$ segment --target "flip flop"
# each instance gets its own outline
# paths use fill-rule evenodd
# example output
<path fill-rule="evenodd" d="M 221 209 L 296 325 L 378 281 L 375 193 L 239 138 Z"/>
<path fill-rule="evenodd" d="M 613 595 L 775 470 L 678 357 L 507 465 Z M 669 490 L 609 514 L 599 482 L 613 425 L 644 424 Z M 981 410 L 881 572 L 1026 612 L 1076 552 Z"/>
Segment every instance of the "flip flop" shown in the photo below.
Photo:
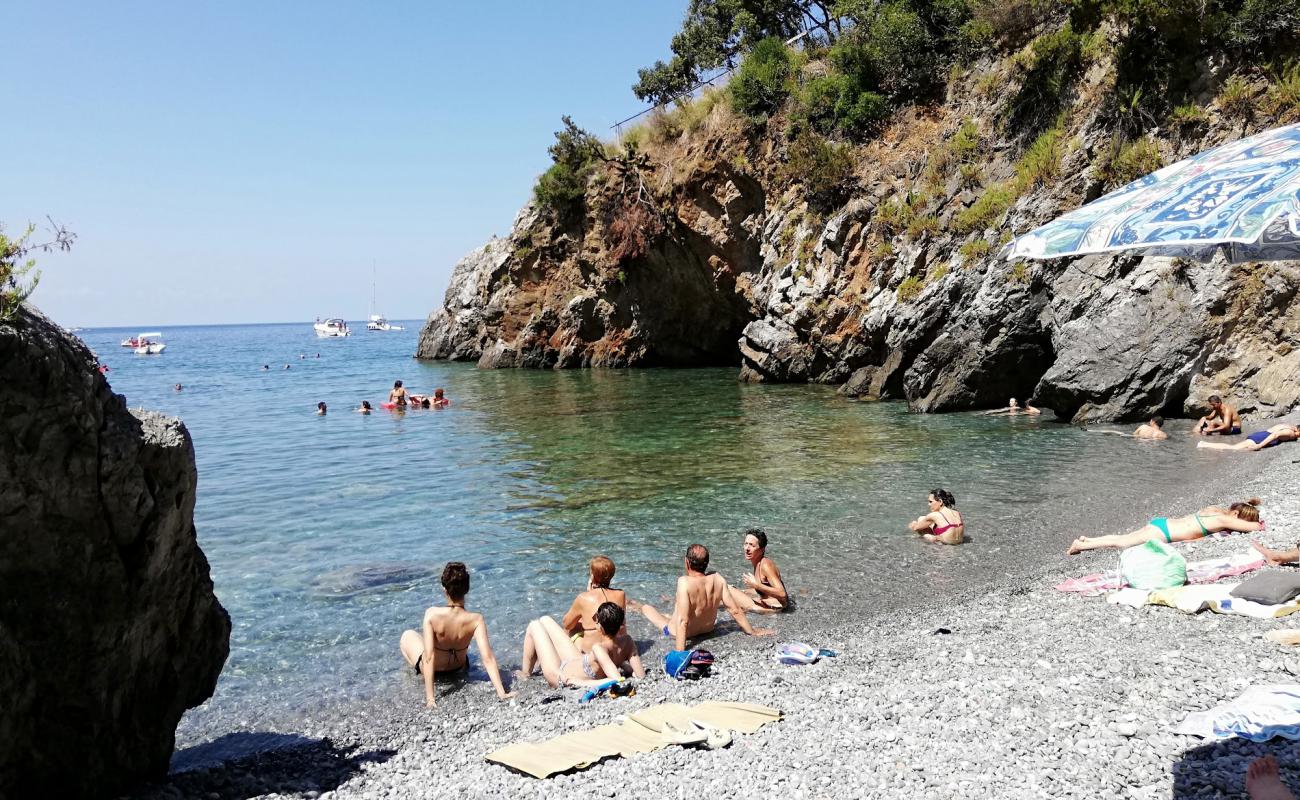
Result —
<path fill-rule="evenodd" d="M 725 729 L 716 727 L 698 720 L 691 720 L 691 722 L 696 728 L 705 732 L 706 736 L 704 745 L 707 749 L 712 750 L 720 749 L 729 746 L 732 742 L 732 736 L 730 731 Z"/>
<path fill-rule="evenodd" d="M 686 730 L 678 728 L 671 723 L 664 722 L 661 732 L 661 738 L 666 744 L 688 746 L 703 744 L 708 740 L 707 732 L 693 726 Z"/>

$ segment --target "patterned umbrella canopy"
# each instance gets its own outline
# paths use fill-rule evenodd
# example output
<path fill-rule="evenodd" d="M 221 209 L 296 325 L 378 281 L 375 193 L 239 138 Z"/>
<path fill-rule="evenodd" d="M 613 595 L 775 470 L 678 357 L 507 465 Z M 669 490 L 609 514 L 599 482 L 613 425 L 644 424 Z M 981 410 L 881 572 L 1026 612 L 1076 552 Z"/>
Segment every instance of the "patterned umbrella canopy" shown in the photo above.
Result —
<path fill-rule="evenodd" d="M 1158 170 L 1008 243 L 1000 254 L 1006 258 L 1045 259 L 1135 249 L 1144 255 L 1182 257 L 1208 261 L 1221 248 L 1229 261 L 1300 259 L 1300 125 L 1290 125 L 1231 142 Z"/>

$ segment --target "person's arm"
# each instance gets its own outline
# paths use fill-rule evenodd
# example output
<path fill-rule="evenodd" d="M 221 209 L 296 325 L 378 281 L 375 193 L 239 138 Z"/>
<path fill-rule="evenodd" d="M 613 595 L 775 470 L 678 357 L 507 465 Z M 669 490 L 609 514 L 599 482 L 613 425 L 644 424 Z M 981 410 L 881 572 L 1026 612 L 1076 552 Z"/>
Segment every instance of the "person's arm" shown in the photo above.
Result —
<path fill-rule="evenodd" d="M 581 623 L 582 617 L 580 606 L 580 598 L 575 598 L 570 608 L 565 614 L 562 621 L 561 626 L 568 634 L 573 635 L 583 630 Z"/>
<path fill-rule="evenodd" d="M 1252 540 L 1251 545 L 1272 565 L 1300 562 L 1300 544 L 1293 548 L 1285 551 L 1273 550 L 1263 545 L 1256 541 Z"/>
<path fill-rule="evenodd" d="M 592 647 L 591 653 L 591 657 L 600 665 L 605 678 L 618 678 L 622 677 L 619 669 L 612 659 L 603 645 L 597 644 Z"/>
<path fill-rule="evenodd" d="M 1228 515 L 1220 515 L 1219 522 L 1225 529 L 1240 532 L 1256 532 L 1264 529 L 1264 525 L 1262 521 L 1255 522 L 1243 520 L 1239 518 Z"/>
<path fill-rule="evenodd" d="M 432 621 L 426 613 L 423 629 L 424 651 L 421 662 L 424 680 L 427 708 L 434 708 L 436 701 L 434 689 L 434 675 L 436 670 L 435 649 L 436 635 L 433 628 Z"/>
<path fill-rule="evenodd" d="M 931 531 L 935 525 L 928 514 L 918 518 L 909 524 L 909 529 L 915 532 L 921 533 Z"/>
<path fill-rule="evenodd" d="M 731 592 L 727 590 L 724 579 L 718 574 L 717 579 L 724 584 L 722 595 L 724 607 L 744 632 L 752 636 L 762 636 L 771 635 L 776 631 L 769 629 L 756 629 L 751 626 L 744 611 L 734 602 Z"/>
<path fill-rule="evenodd" d="M 627 645 L 631 647 L 631 654 L 628 660 L 629 667 L 630 665 L 632 677 L 639 678 L 644 678 L 646 673 L 634 641 L 629 637 L 627 637 Z"/>
<path fill-rule="evenodd" d="M 687 628 L 685 613 L 685 609 L 689 608 L 689 598 L 685 578 L 678 578 L 676 595 L 670 630 L 675 628 L 675 650 L 686 650 Z"/>
<path fill-rule="evenodd" d="M 504 700 L 515 696 L 516 692 L 506 692 L 501 679 L 498 664 L 490 644 L 485 622 L 480 617 L 474 632 L 474 640 L 479 650 L 484 667 L 500 699 Z"/>
<path fill-rule="evenodd" d="M 755 581 L 752 586 L 761 596 L 774 598 L 784 604 L 787 599 L 787 593 L 780 575 L 779 571 L 771 561 L 764 561 L 760 566 L 767 582 Z"/>

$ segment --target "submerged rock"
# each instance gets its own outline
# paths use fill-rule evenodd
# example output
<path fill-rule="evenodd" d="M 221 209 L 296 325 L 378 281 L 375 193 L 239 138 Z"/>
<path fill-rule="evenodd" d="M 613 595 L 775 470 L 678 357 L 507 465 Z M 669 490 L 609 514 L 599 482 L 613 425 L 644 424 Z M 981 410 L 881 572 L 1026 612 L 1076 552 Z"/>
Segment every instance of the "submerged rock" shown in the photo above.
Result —
<path fill-rule="evenodd" d="M 192 443 L 183 423 L 148 411 L 129 411 L 96 368 L 96 359 L 84 344 L 25 306 L 12 320 L 0 324 L 0 588 L 0 697 L 6 698 L 0 718 L 0 797 L 111 796 L 140 781 L 165 775 L 181 713 L 210 697 L 229 650 L 230 621 L 214 595 L 208 564 L 196 541 L 193 514 L 197 478 Z"/>

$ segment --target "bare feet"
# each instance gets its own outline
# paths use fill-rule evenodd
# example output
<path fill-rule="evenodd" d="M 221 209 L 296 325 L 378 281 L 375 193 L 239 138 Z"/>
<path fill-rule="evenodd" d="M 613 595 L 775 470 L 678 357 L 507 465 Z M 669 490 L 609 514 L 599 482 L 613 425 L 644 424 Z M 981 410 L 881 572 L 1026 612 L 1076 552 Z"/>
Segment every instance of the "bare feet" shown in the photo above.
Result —
<path fill-rule="evenodd" d="M 1251 800 L 1295 800 L 1294 796 L 1281 781 L 1278 766 L 1275 758 L 1270 755 L 1255 760 L 1249 765 L 1245 783 L 1246 791 Z"/>
<path fill-rule="evenodd" d="M 1282 561 L 1275 552 L 1252 539 L 1251 544 L 1267 561 L 1271 565 L 1276 565 L 1282 563 Z"/>
<path fill-rule="evenodd" d="M 773 629 L 761 628 L 753 628 L 753 636 L 770 636 L 775 634 L 777 632 Z"/>
<path fill-rule="evenodd" d="M 644 604 L 641 602 L 628 597 L 625 601 L 626 610 L 630 612 L 639 613 Z"/>

